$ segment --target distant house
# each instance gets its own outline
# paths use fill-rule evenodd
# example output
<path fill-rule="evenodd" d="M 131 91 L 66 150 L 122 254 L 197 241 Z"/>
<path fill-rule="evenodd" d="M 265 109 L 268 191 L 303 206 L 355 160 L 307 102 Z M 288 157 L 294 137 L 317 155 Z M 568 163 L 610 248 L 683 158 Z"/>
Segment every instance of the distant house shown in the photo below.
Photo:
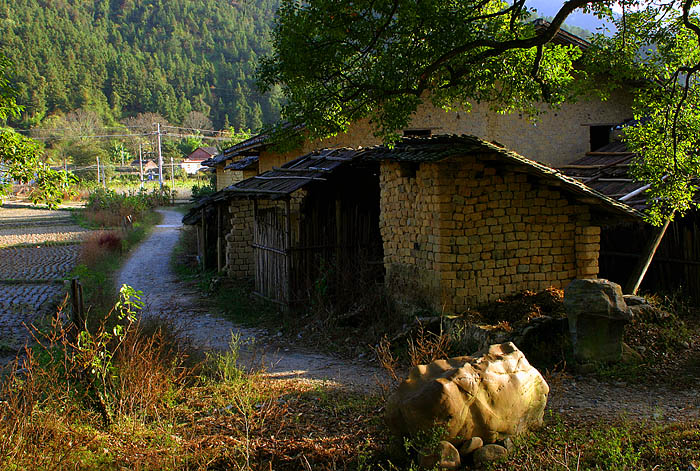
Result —
<path fill-rule="evenodd" d="M 185 158 L 180 164 L 182 168 L 186 173 L 191 175 L 196 173 L 203 168 L 202 163 L 218 154 L 216 147 L 199 147 Z"/>

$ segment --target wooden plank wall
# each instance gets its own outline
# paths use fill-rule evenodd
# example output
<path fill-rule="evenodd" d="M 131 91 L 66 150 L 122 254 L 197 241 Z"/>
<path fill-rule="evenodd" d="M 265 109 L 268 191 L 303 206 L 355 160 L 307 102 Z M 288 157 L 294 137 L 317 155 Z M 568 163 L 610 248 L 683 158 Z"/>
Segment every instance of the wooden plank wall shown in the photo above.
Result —
<path fill-rule="evenodd" d="M 255 291 L 260 295 L 271 300 L 284 304 L 288 303 L 289 284 L 288 267 L 289 259 L 288 255 L 287 216 L 283 208 L 276 205 L 259 209 L 257 201 L 254 210 L 255 218 L 253 246 L 255 254 Z"/>
<path fill-rule="evenodd" d="M 641 292 L 659 292 L 672 293 L 680 290 L 685 294 L 700 301 L 700 215 L 695 211 L 682 218 L 676 220 L 670 225 L 641 286 Z M 624 285 L 638 260 L 645 244 L 656 228 L 638 225 L 624 225 L 612 228 L 604 229 L 601 237 L 600 276 Z"/>

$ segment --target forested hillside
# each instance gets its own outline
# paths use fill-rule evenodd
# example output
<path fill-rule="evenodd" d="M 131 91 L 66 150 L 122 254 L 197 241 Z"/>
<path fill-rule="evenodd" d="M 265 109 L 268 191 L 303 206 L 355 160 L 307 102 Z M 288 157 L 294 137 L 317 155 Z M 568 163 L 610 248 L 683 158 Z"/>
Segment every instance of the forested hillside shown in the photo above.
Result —
<path fill-rule="evenodd" d="M 257 56 L 267 52 L 267 37 L 279 0 L 92 0 L 0 0 L 0 51 L 12 60 L 15 66 L 13 81 L 17 84 L 20 93 L 18 102 L 26 107 L 21 120 L 15 124 L 24 127 L 36 126 L 49 115 L 81 108 L 97 111 L 107 123 L 143 112 L 159 113 L 172 123 L 180 123 L 190 111 L 201 111 L 210 118 L 216 128 L 229 127 L 257 129 L 264 123 L 272 122 L 278 118 L 279 97 L 274 95 L 262 96 L 256 91 L 253 77 Z"/>

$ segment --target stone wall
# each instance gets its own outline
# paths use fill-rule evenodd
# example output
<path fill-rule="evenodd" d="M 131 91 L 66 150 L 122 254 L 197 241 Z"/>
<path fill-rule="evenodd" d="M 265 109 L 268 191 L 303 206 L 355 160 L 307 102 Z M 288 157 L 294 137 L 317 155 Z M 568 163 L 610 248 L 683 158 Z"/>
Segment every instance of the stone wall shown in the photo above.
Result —
<path fill-rule="evenodd" d="M 228 160 L 225 165 L 223 164 L 216 167 L 217 182 L 216 189 L 220 190 L 233 184 L 256 175 L 257 175 L 257 170 L 253 169 L 237 170 L 224 170 L 224 166 L 229 164 Z"/>
<path fill-rule="evenodd" d="M 551 286 L 562 288 L 575 277 L 596 277 L 601 228 L 591 224 L 589 207 L 575 201 L 555 188 L 547 186 L 535 177 L 504 170 L 474 155 L 448 161 L 410 165 L 383 161 L 381 168 L 381 225 L 387 274 L 387 286 L 401 300 L 441 311 L 460 312 L 475 305 L 526 289 L 539 290 Z"/>
<path fill-rule="evenodd" d="M 253 240 L 253 223 L 254 217 L 253 210 L 254 208 L 252 200 L 244 199 L 232 199 L 229 203 L 229 208 L 231 228 L 230 232 L 226 236 L 226 271 L 229 277 L 244 279 L 252 279 L 254 275 Z"/>
<path fill-rule="evenodd" d="M 580 100 L 576 103 L 566 103 L 554 111 L 544 105 L 540 106 L 542 113 L 535 122 L 521 113 L 499 114 L 491 111 L 486 103 L 473 104 L 471 111 L 462 110 L 446 111 L 435 107 L 428 102 L 420 106 L 414 115 L 408 129 L 431 129 L 433 134 L 470 134 L 489 141 L 495 141 L 528 158 L 555 167 L 569 163 L 582 157 L 590 150 L 590 124 L 613 124 L 632 118 L 631 97 L 617 92 L 606 101 L 593 98 Z M 365 119 L 351 125 L 348 131 L 326 139 L 306 141 L 300 149 L 284 153 L 262 151 L 260 157 L 260 173 L 279 166 L 297 157 L 321 148 L 370 146 L 380 144 L 381 140 L 376 137 L 369 121 Z"/>

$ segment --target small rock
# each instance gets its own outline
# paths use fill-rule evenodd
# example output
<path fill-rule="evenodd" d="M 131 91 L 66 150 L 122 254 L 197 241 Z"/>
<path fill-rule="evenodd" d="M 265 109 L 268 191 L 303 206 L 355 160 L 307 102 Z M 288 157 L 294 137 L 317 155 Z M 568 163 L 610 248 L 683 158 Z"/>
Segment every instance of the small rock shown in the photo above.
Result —
<path fill-rule="evenodd" d="M 461 464 L 460 456 L 458 451 L 449 441 L 439 441 L 438 448 L 434 453 L 426 454 L 421 453 L 419 464 L 421 468 L 426 468 L 431 469 L 437 467 L 438 469 L 449 470 L 455 470 L 460 468 Z"/>
<path fill-rule="evenodd" d="M 473 455 L 475 465 L 479 465 L 485 463 L 493 461 L 505 459 L 509 453 L 505 447 L 495 444 L 487 444 L 480 448 L 475 451 Z"/>
<path fill-rule="evenodd" d="M 459 450 L 460 455 L 463 460 L 468 455 L 472 453 L 483 446 L 483 440 L 479 437 L 473 437 L 469 440 L 465 441 L 462 445 Z"/>
<path fill-rule="evenodd" d="M 682 342 L 681 343 L 681 344 L 684 349 L 688 349 L 690 348 L 690 344 L 688 342 L 684 341 Z"/>
<path fill-rule="evenodd" d="M 509 453 L 512 453 L 514 448 L 514 444 L 511 438 L 507 438 L 503 441 L 503 445 Z"/>

